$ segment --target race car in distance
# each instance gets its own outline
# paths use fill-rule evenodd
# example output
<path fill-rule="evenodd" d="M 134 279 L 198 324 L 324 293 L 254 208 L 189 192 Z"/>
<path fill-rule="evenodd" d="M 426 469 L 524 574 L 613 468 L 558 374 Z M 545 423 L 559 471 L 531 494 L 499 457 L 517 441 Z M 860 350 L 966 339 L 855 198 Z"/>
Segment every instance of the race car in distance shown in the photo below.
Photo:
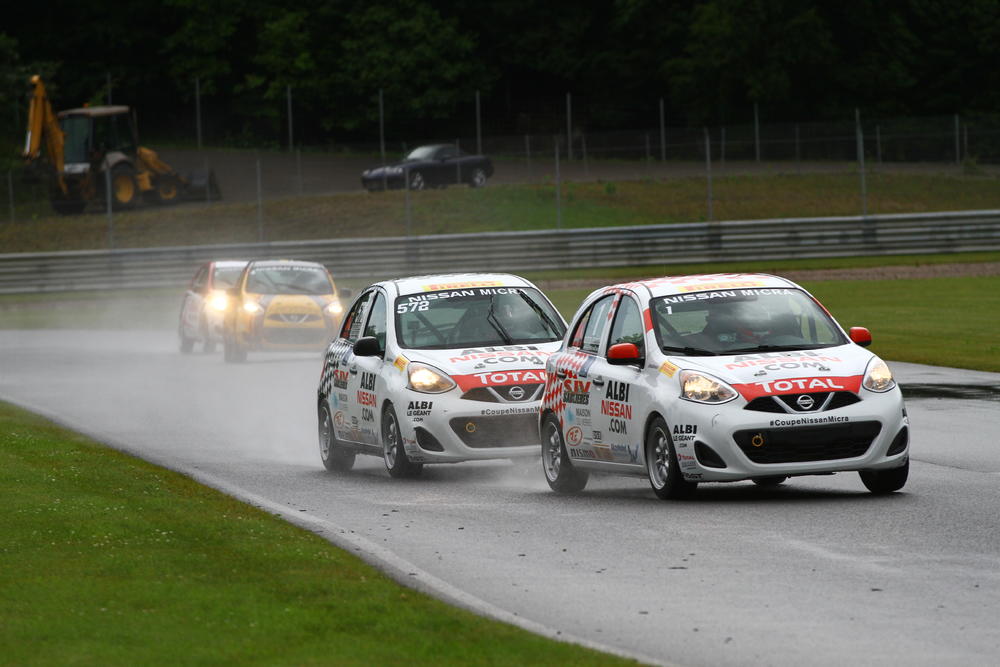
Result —
<path fill-rule="evenodd" d="M 206 353 L 214 352 L 218 342 L 222 340 L 224 314 L 229 306 L 230 299 L 226 291 L 232 288 L 246 264 L 246 260 L 208 261 L 197 270 L 183 298 L 179 319 L 178 332 L 181 353 L 191 353 L 196 342 L 201 342 Z"/>
<path fill-rule="evenodd" d="M 565 322 L 546 297 L 527 280 L 508 274 L 456 274 L 413 277 L 376 283 L 363 291 L 347 312 L 338 338 L 328 347 L 318 389 L 319 444 L 322 463 L 330 471 L 349 471 L 358 453 L 381 456 L 392 478 L 419 475 L 424 464 L 539 455 L 537 415 L 545 379 L 544 367 L 548 355 L 558 348 L 565 331 Z"/>
<path fill-rule="evenodd" d="M 247 263 L 229 294 L 231 302 L 224 319 L 224 357 L 226 362 L 241 362 L 246 360 L 248 351 L 321 351 L 339 329 L 343 308 L 339 298 L 351 295 L 347 290 L 338 291 L 331 276 L 324 266 L 315 262 L 284 260 L 258 260 Z"/>
<path fill-rule="evenodd" d="M 388 189 L 402 189 L 407 181 L 411 190 L 420 190 L 430 187 L 443 187 L 454 184 L 466 184 L 474 188 L 483 187 L 494 172 L 492 161 L 487 156 L 466 154 L 453 144 L 437 144 L 418 147 L 409 153 L 401 162 L 364 171 L 361 178 L 362 185 L 370 192 Z"/>
<path fill-rule="evenodd" d="M 864 348 L 872 343 L 869 330 L 855 326 L 846 334 L 819 302 L 798 285 L 778 277 L 754 274 L 718 274 L 660 278 L 600 288 L 584 300 L 559 351 L 548 358 L 545 397 L 540 413 L 543 470 L 550 487 L 559 493 L 582 490 L 590 472 L 647 475 L 655 494 L 662 499 L 690 497 L 700 482 L 726 482 L 749 479 L 761 485 L 776 485 L 793 476 L 859 471 L 862 483 L 873 493 L 889 493 L 904 487 L 908 473 L 908 420 L 902 396 L 886 363 Z"/>

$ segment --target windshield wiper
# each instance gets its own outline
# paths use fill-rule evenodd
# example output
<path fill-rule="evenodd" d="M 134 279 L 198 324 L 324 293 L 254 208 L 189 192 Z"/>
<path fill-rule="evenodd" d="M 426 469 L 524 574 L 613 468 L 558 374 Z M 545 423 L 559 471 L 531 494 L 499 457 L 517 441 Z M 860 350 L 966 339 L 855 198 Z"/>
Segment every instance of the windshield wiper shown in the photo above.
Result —
<path fill-rule="evenodd" d="M 495 295 L 491 295 L 489 311 L 487 315 L 487 319 L 494 327 L 507 345 L 511 345 L 513 341 L 509 334 L 505 330 L 496 317 L 494 312 L 495 300 Z"/>
<path fill-rule="evenodd" d="M 559 328 L 544 311 L 540 306 L 528 297 L 525 293 L 518 291 L 518 296 L 527 303 L 532 310 L 547 324 L 554 337 L 560 337 Z"/>
<path fill-rule="evenodd" d="M 686 356 L 717 356 L 719 353 L 709 350 L 687 346 L 662 346 L 661 350 L 665 352 L 674 352 L 682 354 Z"/>
<path fill-rule="evenodd" d="M 822 348 L 830 346 L 824 344 L 810 344 L 788 345 L 773 345 L 764 344 L 755 346 L 725 350 L 723 354 L 741 354 L 759 352 L 782 352 Z"/>

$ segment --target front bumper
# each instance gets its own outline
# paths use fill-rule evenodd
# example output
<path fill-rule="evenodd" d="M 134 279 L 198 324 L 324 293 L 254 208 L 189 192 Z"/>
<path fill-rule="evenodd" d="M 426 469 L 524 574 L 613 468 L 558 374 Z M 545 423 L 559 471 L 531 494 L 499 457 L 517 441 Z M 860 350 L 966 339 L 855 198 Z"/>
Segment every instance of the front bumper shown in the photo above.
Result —
<path fill-rule="evenodd" d="M 404 179 L 402 174 L 386 175 L 377 174 L 375 175 L 364 175 L 361 179 L 361 183 L 364 188 L 370 192 L 397 189 L 402 189 L 404 184 Z"/>
<path fill-rule="evenodd" d="M 519 403 L 498 403 L 461 399 L 457 393 L 432 395 L 405 390 L 405 400 L 395 406 L 405 449 L 409 458 L 415 462 L 436 463 L 527 457 L 540 455 L 537 421 L 539 401 L 527 401 Z"/>
<path fill-rule="evenodd" d="M 909 455 L 908 426 L 902 395 L 897 388 L 882 395 L 864 391 L 863 400 L 848 406 L 825 412 L 785 414 L 767 413 L 743 409 L 746 403 L 738 400 L 721 406 L 710 406 L 679 400 L 668 418 L 668 423 L 675 425 L 672 433 L 679 466 L 685 478 L 692 481 L 734 481 L 757 477 L 820 474 L 836 472 L 895 468 L 904 464 Z"/>

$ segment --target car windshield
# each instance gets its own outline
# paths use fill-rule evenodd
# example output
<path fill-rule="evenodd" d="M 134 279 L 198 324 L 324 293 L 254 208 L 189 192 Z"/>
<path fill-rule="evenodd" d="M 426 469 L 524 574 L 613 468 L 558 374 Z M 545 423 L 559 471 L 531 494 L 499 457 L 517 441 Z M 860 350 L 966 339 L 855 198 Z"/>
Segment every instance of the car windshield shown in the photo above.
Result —
<path fill-rule="evenodd" d="M 242 272 L 242 267 L 216 267 L 213 276 L 213 286 L 217 289 L 226 289 L 235 286 L 237 280 Z"/>
<path fill-rule="evenodd" d="M 332 294 L 334 290 L 326 271 L 319 267 L 297 266 L 252 267 L 248 276 L 246 290 L 251 293 L 266 294 Z"/>
<path fill-rule="evenodd" d="M 755 289 L 721 290 L 666 296 L 651 300 L 651 312 L 657 341 L 665 352 L 687 355 L 714 355 L 821 348 L 844 344 L 846 340 L 829 315 L 810 297 L 799 289 L 785 288 L 761 288 Z"/>
<path fill-rule="evenodd" d="M 410 349 L 441 349 L 550 342 L 560 340 L 565 330 L 562 320 L 545 298 L 536 289 L 520 287 L 492 287 L 486 288 L 457 289 L 400 296 L 396 301 L 395 314 L 397 337 L 402 347 Z"/>
<path fill-rule="evenodd" d="M 438 149 L 438 146 L 421 146 L 410 152 L 405 159 L 408 160 L 422 160 L 432 158 Z"/>

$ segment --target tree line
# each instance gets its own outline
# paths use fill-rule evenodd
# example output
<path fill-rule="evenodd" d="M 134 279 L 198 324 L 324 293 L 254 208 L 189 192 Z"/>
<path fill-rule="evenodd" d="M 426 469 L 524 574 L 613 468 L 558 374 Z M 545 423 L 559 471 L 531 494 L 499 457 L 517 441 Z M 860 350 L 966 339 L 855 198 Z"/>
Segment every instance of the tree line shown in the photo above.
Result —
<path fill-rule="evenodd" d="M 1000 0 L 844 0 L 838 4 L 813 0 L 573 0 L 475 2 L 468 0 L 171 0 L 130 2 L 49 0 L 30 11 L 9 12 L 0 30 L 0 128 L 20 142 L 28 75 L 41 72 L 59 109 L 107 100 L 109 80 L 113 101 L 138 107 L 144 134 L 190 133 L 194 123 L 195 80 L 200 88 L 207 142 L 236 144 L 280 140 L 286 120 L 286 90 L 292 89 L 296 137 L 313 144 L 378 137 L 378 91 L 383 92 L 386 126 L 396 133 L 450 136 L 473 129 L 476 90 L 482 100 L 484 133 L 552 132 L 564 129 L 566 92 L 573 93 L 574 126 L 594 131 L 655 126 L 658 102 L 662 97 L 669 125 L 741 123 L 751 120 L 755 103 L 769 121 L 844 119 L 858 106 L 869 116 L 994 113 L 1000 96 Z"/>

